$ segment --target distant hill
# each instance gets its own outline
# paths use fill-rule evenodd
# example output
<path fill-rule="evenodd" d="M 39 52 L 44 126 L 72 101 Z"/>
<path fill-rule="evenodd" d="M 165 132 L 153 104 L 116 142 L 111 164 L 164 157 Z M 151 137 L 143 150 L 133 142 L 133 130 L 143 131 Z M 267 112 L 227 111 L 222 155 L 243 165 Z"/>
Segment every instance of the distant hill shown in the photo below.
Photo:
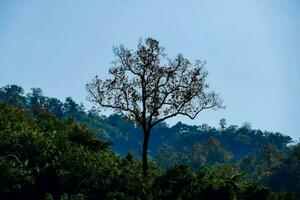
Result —
<path fill-rule="evenodd" d="M 41 88 L 33 88 L 26 95 L 20 86 L 14 85 L 8 85 L 0 88 L 0 98 L 5 102 L 21 108 L 28 109 L 33 116 L 40 111 L 45 110 L 50 111 L 55 116 L 59 118 L 73 118 L 79 123 L 85 123 L 94 131 L 99 139 L 112 142 L 112 149 L 123 155 L 130 151 L 139 155 L 142 139 L 142 132 L 133 121 L 125 120 L 124 116 L 120 113 L 113 114 L 109 116 L 100 115 L 96 108 L 88 110 L 81 104 L 79 104 L 69 97 L 63 102 L 55 98 L 44 96 Z M 162 123 L 154 129 L 150 143 L 149 154 L 154 157 L 158 149 L 162 144 L 171 146 L 177 151 L 187 147 L 192 147 L 194 144 L 203 142 L 213 138 L 215 142 L 219 143 L 226 151 L 230 152 L 232 158 L 237 160 L 248 154 L 257 152 L 262 145 L 269 143 L 276 145 L 280 150 L 284 150 L 293 142 L 291 137 L 284 134 L 251 129 L 250 123 L 245 123 L 241 126 L 232 125 L 226 126 L 226 120 L 222 119 L 219 128 L 211 127 L 206 124 L 194 126 L 184 124 L 180 122 L 171 127 L 167 123 Z"/>

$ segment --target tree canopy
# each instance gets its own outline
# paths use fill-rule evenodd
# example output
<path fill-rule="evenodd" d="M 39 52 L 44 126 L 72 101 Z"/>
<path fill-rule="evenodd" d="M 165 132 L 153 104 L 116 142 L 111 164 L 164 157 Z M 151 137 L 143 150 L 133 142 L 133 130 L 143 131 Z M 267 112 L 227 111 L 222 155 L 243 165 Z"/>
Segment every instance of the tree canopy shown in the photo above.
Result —
<path fill-rule="evenodd" d="M 139 149 L 142 138 L 139 127 L 132 121 L 124 119 L 124 115 L 117 113 L 107 116 L 102 116 L 94 109 L 88 110 L 70 98 L 63 102 L 55 98 L 44 96 L 42 91 L 36 93 L 36 99 L 42 99 L 43 104 L 36 104 L 37 101 L 32 101 L 32 89 L 27 96 L 20 86 L 5 86 L 0 89 L 0 96 L 6 103 L 0 102 L 0 191 L 1 199 L 114 199 L 180 199 L 184 198 L 195 199 L 199 198 L 206 199 L 216 198 L 220 196 L 230 199 L 234 198 L 243 199 L 286 199 L 290 200 L 295 199 L 292 193 L 275 193 L 260 184 L 266 184 L 274 191 L 293 191 L 300 198 L 299 189 L 299 144 L 293 146 L 291 137 L 276 133 L 252 129 L 250 123 L 244 123 L 241 127 L 224 124 L 218 128 L 211 127 L 207 125 L 188 125 L 180 122 L 171 127 L 165 123 L 160 123 L 153 129 L 152 142 L 150 146 L 151 164 L 149 168 L 149 178 L 146 183 L 141 172 L 141 165 L 135 153 Z M 108 150 L 109 144 L 102 139 L 114 143 L 109 149 L 113 149 L 117 154 L 112 151 Z M 133 153 L 127 155 L 128 150 Z"/>
<path fill-rule="evenodd" d="M 50 113 L 39 113 L 34 117 L 22 109 L 5 104 L 0 99 L 0 198 L 4 200 L 25 199 L 50 200 L 91 200 L 102 199 L 107 200 L 122 199 L 126 200 L 137 199 L 144 199 L 148 200 L 157 199 L 167 200 L 186 199 L 239 199 L 243 200 L 256 199 L 270 200 L 277 199 L 295 199 L 291 193 L 273 193 L 265 186 L 249 180 L 233 166 L 216 166 L 195 171 L 184 165 L 178 165 L 170 167 L 165 172 L 152 165 L 149 171 L 149 178 L 146 183 L 140 169 L 140 163 L 129 154 L 122 157 L 107 149 L 107 143 L 97 140 L 94 134 L 87 126 L 78 124 L 71 120 L 63 120 L 56 118 Z"/>

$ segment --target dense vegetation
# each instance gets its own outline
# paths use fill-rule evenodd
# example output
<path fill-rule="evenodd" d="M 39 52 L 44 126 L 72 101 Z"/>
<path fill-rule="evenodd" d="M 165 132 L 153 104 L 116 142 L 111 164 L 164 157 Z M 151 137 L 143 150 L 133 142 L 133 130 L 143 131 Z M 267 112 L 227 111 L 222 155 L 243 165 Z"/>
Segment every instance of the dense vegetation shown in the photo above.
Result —
<path fill-rule="evenodd" d="M 142 138 L 141 131 L 134 122 L 125 120 L 121 114 L 114 114 L 108 117 L 100 115 L 95 109 L 87 110 L 68 97 L 64 103 L 57 99 L 44 96 L 41 89 L 33 89 L 26 95 L 21 87 L 12 85 L 0 88 L 0 147 L 0 199 L 294 199 L 293 194 L 284 191 L 291 191 L 300 197 L 300 144 L 292 144 L 292 139 L 279 133 L 275 133 L 251 129 L 250 125 L 246 123 L 240 127 L 234 126 L 226 126 L 226 120 L 220 120 L 220 128 L 212 128 L 207 125 L 191 126 L 180 123 L 170 127 L 166 124 L 162 123 L 154 129 L 150 145 L 151 165 L 148 179 L 143 178 L 139 156 Z M 280 192 L 275 193 L 270 190 Z"/>

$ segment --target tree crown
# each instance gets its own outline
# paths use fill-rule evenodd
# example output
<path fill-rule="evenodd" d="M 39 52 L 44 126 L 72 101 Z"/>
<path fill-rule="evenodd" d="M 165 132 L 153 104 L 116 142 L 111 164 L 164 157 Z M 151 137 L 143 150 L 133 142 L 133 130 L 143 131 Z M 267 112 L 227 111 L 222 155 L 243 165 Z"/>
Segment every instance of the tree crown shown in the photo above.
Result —
<path fill-rule="evenodd" d="M 139 43 L 136 51 L 127 49 L 121 46 L 114 48 L 115 60 L 112 68 L 108 71 L 112 78 L 104 80 L 99 79 L 96 75 L 94 80 L 86 86 L 89 93 L 89 98 L 92 102 L 96 102 L 102 107 L 124 112 L 130 118 L 136 120 L 139 124 L 150 128 L 158 123 L 175 116 L 180 115 L 186 116 L 193 119 L 203 110 L 208 109 L 215 109 L 222 108 L 222 101 L 216 93 L 212 91 L 208 91 L 209 86 L 206 82 L 207 72 L 204 67 L 206 63 L 198 60 L 193 64 L 180 53 L 175 59 L 168 58 L 157 40 L 151 38 L 147 38 Z"/>

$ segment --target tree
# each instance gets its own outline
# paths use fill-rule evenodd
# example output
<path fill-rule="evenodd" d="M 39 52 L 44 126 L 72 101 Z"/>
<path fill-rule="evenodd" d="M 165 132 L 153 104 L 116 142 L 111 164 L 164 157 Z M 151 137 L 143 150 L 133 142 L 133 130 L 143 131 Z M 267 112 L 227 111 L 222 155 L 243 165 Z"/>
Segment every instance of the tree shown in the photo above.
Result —
<path fill-rule="evenodd" d="M 43 93 L 42 89 L 38 88 L 31 88 L 31 92 L 26 94 L 27 98 L 27 101 L 29 105 L 28 106 L 30 109 L 33 115 L 37 115 L 41 110 L 41 109 L 45 108 L 46 104 L 46 98 Z"/>
<path fill-rule="evenodd" d="M 293 146 L 291 146 L 287 154 L 283 159 L 281 165 L 274 170 L 272 176 L 268 177 L 267 182 L 269 186 L 276 191 L 280 191 L 285 190 L 294 192 L 299 199 L 300 197 L 300 143 L 297 144 Z"/>
<path fill-rule="evenodd" d="M 222 131 L 225 130 L 227 124 L 226 119 L 222 118 L 219 123 L 220 127 Z"/>
<path fill-rule="evenodd" d="M 62 118 L 64 114 L 63 111 L 63 104 L 59 99 L 53 98 L 46 98 L 47 100 L 47 105 L 46 105 L 47 107 L 54 115 L 55 116 L 59 118 Z"/>
<path fill-rule="evenodd" d="M 222 102 L 216 93 L 207 91 L 209 87 L 206 82 L 207 72 L 204 68 L 205 63 L 198 60 L 193 64 L 187 59 L 180 54 L 174 59 L 169 59 L 157 40 L 148 37 L 145 42 L 140 41 L 138 45 L 138 49 L 135 51 L 127 49 L 122 46 L 114 48 L 114 52 L 116 60 L 113 63 L 114 66 L 109 70 L 109 74 L 113 77 L 102 81 L 97 75 L 94 80 L 86 85 L 90 101 L 97 103 L 100 107 L 112 109 L 116 111 L 124 112 L 128 118 L 134 120 L 139 124 L 143 131 L 144 137 L 142 153 L 143 167 L 143 173 L 147 177 L 147 152 L 151 131 L 153 127 L 163 121 L 178 115 L 186 116 L 193 120 L 201 111 L 208 109 L 215 109 L 222 108 Z"/>
<path fill-rule="evenodd" d="M 238 164 L 239 168 L 243 171 L 247 172 L 251 179 L 252 178 L 261 181 L 266 181 L 269 177 L 273 176 L 274 172 L 282 167 L 282 164 L 284 160 L 284 152 L 281 150 L 277 148 L 277 146 L 271 143 L 266 143 L 261 146 L 261 147 L 255 155 L 248 155 L 243 158 Z"/>
<path fill-rule="evenodd" d="M 85 109 L 83 105 L 81 103 L 80 105 L 75 102 L 71 97 L 67 97 L 63 105 L 63 109 L 64 117 L 70 117 L 76 119 L 77 122 L 83 122 L 86 117 L 84 110 Z"/>
<path fill-rule="evenodd" d="M 21 86 L 13 85 L 7 85 L 4 87 L 0 88 L 0 98 L 9 104 L 14 105 L 18 107 L 24 107 L 26 103 L 26 98 L 23 96 L 24 92 L 23 88 L 19 87 Z"/>

